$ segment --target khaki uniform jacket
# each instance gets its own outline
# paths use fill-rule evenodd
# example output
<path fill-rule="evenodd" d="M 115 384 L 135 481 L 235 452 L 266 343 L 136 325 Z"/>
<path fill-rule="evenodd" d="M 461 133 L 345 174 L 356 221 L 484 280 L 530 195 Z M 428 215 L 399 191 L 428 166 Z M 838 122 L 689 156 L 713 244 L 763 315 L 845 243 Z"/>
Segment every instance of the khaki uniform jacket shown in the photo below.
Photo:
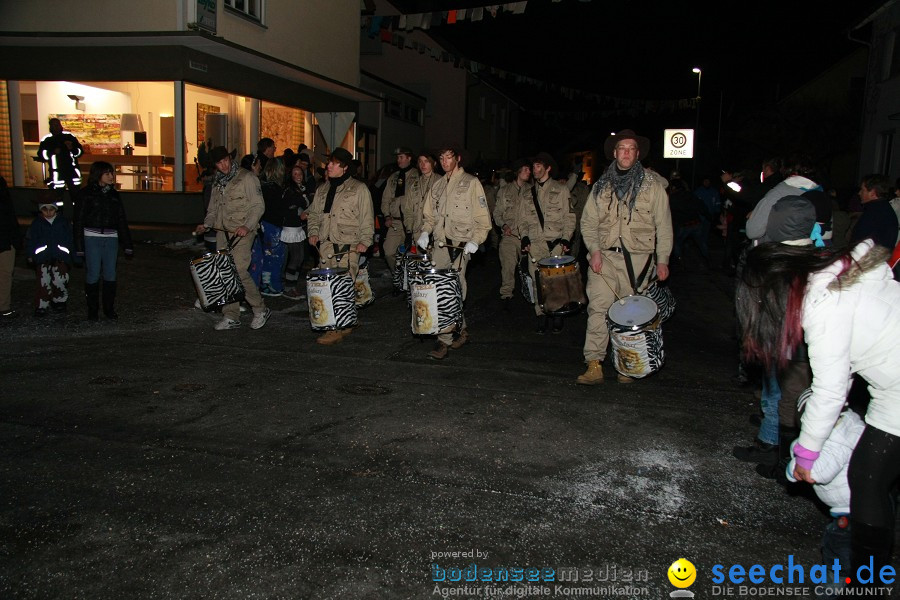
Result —
<path fill-rule="evenodd" d="M 471 241 L 477 244 L 483 243 L 491 229 L 491 220 L 482 186 L 477 178 L 465 172 L 462 167 L 457 167 L 448 181 L 447 176 L 442 176 L 433 184 L 432 189 L 424 205 L 423 214 L 424 221 L 423 232 L 433 233 L 435 243 L 449 240 L 458 245 Z"/>
<path fill-rule="evenodd" d="M 433 185 L 441 176 L 433 172 L 426 175 L 420 175 L 413 180 L 411 184 L 408 184 L 402 207 L 404 215 L 404 226 L 407 232 L 413 234 L 413 241 L 420 235 L 423 229 L 424 220 L 423 213 L 424 205 Z"/>
<path fill-rule="evenodd" d="M 519 188 L 514 181 L 507 184 L 499 190 L 497 197 L 497 202 L 492 214 L 496 225 L 502 229 L 506 225 L 509 227 L 513 235 L 517 235 L 518 227 L 517 223 L 518 217 L 519 206 L 527 194 L 529 202 L 530 200 L 530 190 L 531 186 L 527 184 Z"/>
<path fill-rule="evenodd" d="M 396 171 L 388 177 L 382 196 L 381 207 L 381 212 L 385 217 L 389 216 L 398 221 L 404 220 L 405 215 L 404 196 L 395 196 L 396 187 L 400 175 L 400 171 Z M 412 183 L 419 175 L 418 171 L 414 166 L 406 172 L 405 190 L 408 195 Z M 405 228 L 409 231 L 408 225 L 404 224 Z"/>
<path fill-rule="evenodd" d="M 575 230 L 576 219 L 575 214 L 571 211 L 568 187 L 550 178 L 542 186 L 536 183 L 532 186 L 537 191 L 537 195 L 544 219 L 544 225 L 542 229 L 535 207 L 531 189 L 527 189 L 522 193 L 519 204 L 519 210 L 517 218 L 518 234 L 521 238 L 527 237 L 534 243 L 541 241 L 551 241 L 559 239 L 570 241 Z"/>
<path fill-rule="evenodd" d="M 349 244 L 353 250 L 355 245 L 361 243 L 367 246 L 372 246 L 374 238 L 374 217 L 373 204 L 370 192 L 365 184 L 353 178 L 348 178 L 337 189 L 330 213 L 324 214 L 327 193 L 332 184 L 328 181 L 317 188 L 314 199 L 309 211 L 308 222 L 308 236 L 318 236 L 320 242 L 328 242 L 340 245 Z"/>
<path fill-rule="evenodd" d="M 251 172 L 238 167 L 236 175 L 228 182 L 223 190 L 213 187 L 204 225 L 208 228 L 215 228 L 231 233 L 242 226 L 248 228 L 251 232 L 255 232 L 265 209 L 260 182 L 257 176 Z"/>
<path fill-rule="evenodd" d="M 656 252 L 656 263 L 668 264 L 673 244 L 673 230 L 667 195 L 659 179 L 654 173 L 647 171 L 637 196 L 630 222 L 627 206 L 618 201 L 609 184 L 601 189 L 596 183 L 589 196 L 581 218 L 581 231 L 587 250 L 591 252 L 620 246 L 619 236 L 631 254 L 646 254 Z"/>

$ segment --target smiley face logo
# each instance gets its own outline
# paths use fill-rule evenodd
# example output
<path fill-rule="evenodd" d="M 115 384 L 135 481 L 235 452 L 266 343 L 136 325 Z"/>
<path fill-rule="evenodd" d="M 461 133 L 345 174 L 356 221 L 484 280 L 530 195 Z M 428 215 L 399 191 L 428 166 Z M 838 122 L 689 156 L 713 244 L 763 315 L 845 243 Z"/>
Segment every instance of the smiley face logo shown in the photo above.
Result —
<path fill-rule="evenodd" d="M 677 588 L 686 588 L 693 584 L 696 578 L 696 568 L 691 562 L 684 558 L 680 558 L 671 564 L 667 572 L 670 583 Z"/>

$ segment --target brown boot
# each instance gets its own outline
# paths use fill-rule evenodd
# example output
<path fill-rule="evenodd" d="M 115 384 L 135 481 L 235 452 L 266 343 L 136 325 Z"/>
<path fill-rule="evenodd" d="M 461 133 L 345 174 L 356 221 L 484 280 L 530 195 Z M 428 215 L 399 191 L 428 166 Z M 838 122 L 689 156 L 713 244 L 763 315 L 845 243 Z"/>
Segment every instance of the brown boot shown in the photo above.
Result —
<path fill-rule="evenodd" d="M 340 343 L 344 337 L 340 331 L 332 330 L 326 332 L 318 338 L 316 340 L 317 343 L 323 345 L 332 345 Z"/>
<path fill-rule="evenodd" d="M 617 380 L 619 383 L 626 384 L 634 383 L 636 380 L 635 378 L 629 377 L 618 372 L 617 376 Z"/>
<path fill-rule="evenodd" d="M 587 370 L 577 378 L 577 383 L 585 385 L 595 385 L 603 382 L 604 378 L 601 362 L 598 360 L 589 360 L 587 363 Z"/>
<path fill-rule="evenodd" d="M 435 360 L 442 360 L 448 356 L 450 347 L 442 342 L 438 341 L 435 346 L 433 350 L 428 353 L 428 357 Z"/>
<path fill-rule="evenodd" d="M 450 349 L 459 349 L 468 342 L 468 336 L 467 329 L 463 329 L 460 333 L 458 337 L 456 337 L 450 345 Z"/>
<path fill-rule="evenodd" d="M 342 338 L 346 338 L 348 336 L 354 331 L 356 327 L 350 327 L 338 331 Z"/>

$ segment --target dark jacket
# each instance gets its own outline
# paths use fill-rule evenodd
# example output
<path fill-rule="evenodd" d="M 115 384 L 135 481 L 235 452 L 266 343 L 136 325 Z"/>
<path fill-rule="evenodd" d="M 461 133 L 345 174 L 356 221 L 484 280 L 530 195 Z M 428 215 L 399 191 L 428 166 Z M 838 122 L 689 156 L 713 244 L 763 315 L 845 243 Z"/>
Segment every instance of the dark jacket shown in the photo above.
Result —
<path fill-rule="evenodd" d="M 263 214 L 261 220 L 277 227 L 283 227 L 287 211 L 287 204 L 283 196 L 284 187 L 274 182 L 264 181 L 261 185 L 261 189 L 265 205 L 265 209 Z"/>
<path fill-rule="evenodd" d="M 27 245 L 27 256 L 33 260 L 35 264 L 42 264 L 59 260 L 71 264 L 73 252 L 73 239 L 71 223 L 58 213 L 52 224 L 41 215 L 34 219 L 26 235 Z"/>
<path fill-rule="evenodd" d="M 852 233 L 851 240 L 854 244 L 864 239 L 871 238 L 878 244 L 892 250 L 897 242 L 898 223 L 897 216 L 887 199 L 881 199 L 863 203 L 863 211 Z"/>
<path fill-rule="evenodd" d="M 300 214 L 305 211 L 308 211 L 314 193 L 307 190 L 301 190 L 292 180 L 284 190 L 284 197 L 287 208 L 287 212 L 284 223 L 284 227 L 306 227 L 306 221 L 300 220 Z"/>
<path fill-rule="evenodd" d="M 0 175 L 0 252 L 4 252 L 14 248 L 18 250 L 22 250 L 22 235 L 5 179 Z"/>
<path fill-rule="evenodd" d="M 74 223 L 75 245 L 79 256 L 84 254 L 84 230 L 89 229 L 102 233 L 110 233 L 114 231 L 118 234 L 118 241 L 128 254 L 133 253 L 133 245 L 123 204 L 117 190 L 111 186 L 104 187 L 97 184 L 89 184 L 81 193 L 75 206 Z"/>

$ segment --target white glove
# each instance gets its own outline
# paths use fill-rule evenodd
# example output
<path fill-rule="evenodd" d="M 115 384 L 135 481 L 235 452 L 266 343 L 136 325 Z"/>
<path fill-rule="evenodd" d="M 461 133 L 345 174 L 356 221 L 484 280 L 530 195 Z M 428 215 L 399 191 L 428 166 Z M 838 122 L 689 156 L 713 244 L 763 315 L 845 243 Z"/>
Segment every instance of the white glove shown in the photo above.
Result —
<path fill-rule="evenodd" d="M 429 235 L 427 232 L 423 232 L 420 236 L 417 241 L 417 245 L 423 249 L 427 249 L 429 240 Z"/>
<path fill-rule="evenodd" d="M 467 254 L 474 254 L 478 249 L 478 245 L 471 241 L 467 242 L 464 248 L 464 252 Z"/>

